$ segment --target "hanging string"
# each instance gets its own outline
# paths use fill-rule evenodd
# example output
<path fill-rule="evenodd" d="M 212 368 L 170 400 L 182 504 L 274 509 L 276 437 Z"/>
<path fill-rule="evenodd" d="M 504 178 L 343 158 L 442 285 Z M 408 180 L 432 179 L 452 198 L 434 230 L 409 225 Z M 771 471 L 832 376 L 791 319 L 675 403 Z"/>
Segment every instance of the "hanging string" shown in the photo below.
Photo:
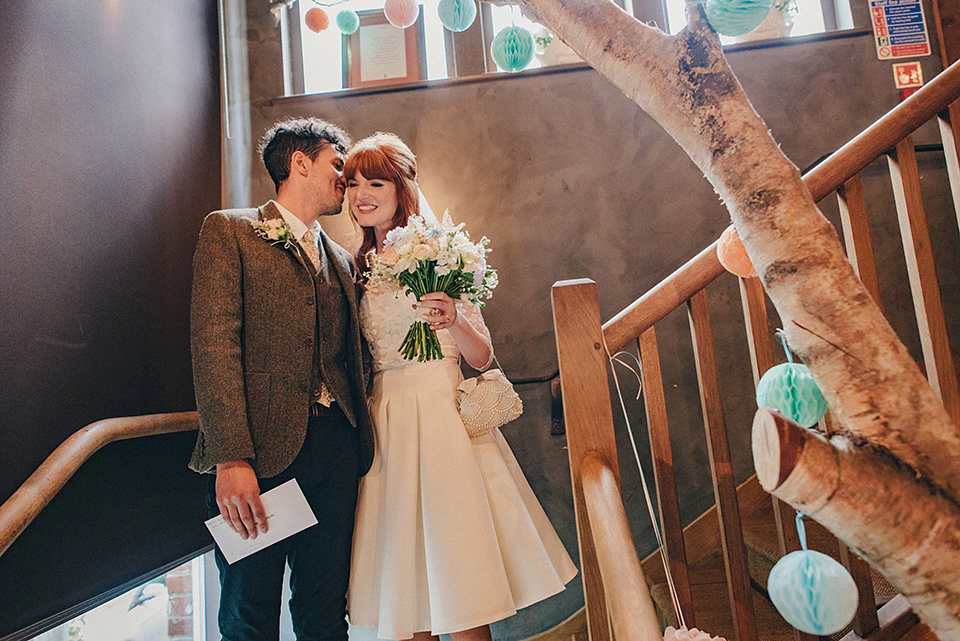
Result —
<path fill-rule="evenodd" d="M 775 333 L 780 341 L 786 355 L 786 357 L 789 363 L 793 363 L 793 356 L 791 351 L 788 346 L 785 332 L 782 328 L 778 328 Z"/>
<path fill-rule="evenodd" d="M 635 400 L 639 400 L 642 393 L 642 380 L 640 372 L 642 371 L 642 366 L 636 355 L 626 351 L 621 351 L 613 355 L 612 360 L 615 361 L 625 367 L 633 373 L 637 379 L 638 385 L 637 395 Z M 622 355 L 631 357 L 636 363 L 637 368 L 635 369 L 629 364 L 624 362 L 618 358 Z"/>
<path fill-rule="evenodd" d="M 277 14 L 283 9 L 288 7 L 298 0 L 272 0 L 270 3 L 270 11 L 275 14 Z M 309 0 L 314 4 L 323 7 L 332 7 L 349 2 L 349 0 L 335 0 L 332 2 L 326 3 L 315 0 Z"/>
<path fill-rule="evenodd" d="M 650 494 L 639 455 L 635 437 L 623 397 L 619 380 L 614 364 L 618 362 L 632 370 L 630 366 L 610 355 L 610 351 L 603 336 L 604 351 L 607 355 L 617 391 L 619 401 L 622 409 L 635 459 L 639 473 L 646 504 L 657 543 L 659 547 L 672 602 L 681 628 L 686 629 L 686 625 L 673 579 L 666 556 L 666 551 L 654 511 Z M 634 371 L 640 381 L 641 364 L 637 358 L 637 364 L 639 371 Z M 636 359 L 634 355 L 627 352 L 618 352 L 615 356 L 626 354 Z M 638 400 L 640 392 L 638 391 Z"/>
<path fill-rule="evenodd" d="M 802 550 L 807 550 L 807 542 L 804 521 L 803 523 L 804 514 L 798 510 L 795 519 L 799 540 Z"/>

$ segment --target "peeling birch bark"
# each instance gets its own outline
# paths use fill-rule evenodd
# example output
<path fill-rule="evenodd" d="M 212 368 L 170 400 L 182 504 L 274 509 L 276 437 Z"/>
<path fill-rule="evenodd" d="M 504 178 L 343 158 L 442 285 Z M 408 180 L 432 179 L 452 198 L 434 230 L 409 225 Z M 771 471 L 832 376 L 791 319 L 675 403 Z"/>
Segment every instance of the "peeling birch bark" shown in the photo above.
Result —
<path fill-rule="evenodd" d="M 767 409 L 759 409 L 753 422 L 753 446 L 758 478 L 763 488 L 824 525 L 882 573 L 908 600 L 920 618 L 942 639 L 960 639 L 960 507 L 933 486 L 917 481 L 913 472 L 884 451 L 866 447 L 845 435 L 834 435 L 828 439 L 818 431 L 806 429 Z"/>
<path fill-rule="evenodd" d="M 843 429 L 890 452 L 960 502 L 960 432 L 906 350 L 849 265 L 835 229 L 818 210 L 796 167 L 783 155 L 762 119 L 753 109 L 724 58 L 717 36 L 708 26 L 699 5 L 688 5 L 689 25 L 673 37 L 639 22 L 608 0 L 520 0 L 520 6 L 531 11 L 564 42 L 632 99 L 674 138 L 706 176 L 727 207 L 739 235 L 783 321 L 791 348 L 810 368 L 829 402 L 833 417 Z"/>

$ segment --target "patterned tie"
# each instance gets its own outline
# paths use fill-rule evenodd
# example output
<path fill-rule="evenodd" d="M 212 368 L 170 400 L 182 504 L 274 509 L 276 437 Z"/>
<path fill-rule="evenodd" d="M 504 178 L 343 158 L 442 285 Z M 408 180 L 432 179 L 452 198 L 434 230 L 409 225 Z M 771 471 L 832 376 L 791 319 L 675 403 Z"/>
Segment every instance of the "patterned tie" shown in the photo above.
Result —
<path fill-rule="evenodd" d="M 301 239 L 301 245 L 316 270 L 319 270 L 320 258 L 316 239 L 313 231 L 309 229 L 303 235 Z M 333 399 L 325 383 L 321 380 L 319 389 L 314 394 L 314 398 L 315 402 L 325 407 L 330 407 Z"/>
<path fill-rule="evenodd" d="M 319 254 L 316 239 L 312 230 L 308 229 L 301 238 L 301 245 L 313 265 L 316 271 L 319 267 Z"/>

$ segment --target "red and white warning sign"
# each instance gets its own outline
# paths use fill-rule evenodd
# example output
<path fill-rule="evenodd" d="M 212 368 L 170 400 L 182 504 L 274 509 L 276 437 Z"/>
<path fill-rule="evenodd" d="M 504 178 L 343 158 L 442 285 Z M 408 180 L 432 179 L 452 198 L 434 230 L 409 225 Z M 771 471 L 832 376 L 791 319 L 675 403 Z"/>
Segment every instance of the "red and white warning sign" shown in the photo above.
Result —
<path fill-rule="evenodd" d="M 923 83 L 922 69 L 918 61 L 913 62 L 899 63 L 893 64 L 893 70 L 895 78 L 895 84 L 897 89 L 901 89 L 921 87 Z"/>

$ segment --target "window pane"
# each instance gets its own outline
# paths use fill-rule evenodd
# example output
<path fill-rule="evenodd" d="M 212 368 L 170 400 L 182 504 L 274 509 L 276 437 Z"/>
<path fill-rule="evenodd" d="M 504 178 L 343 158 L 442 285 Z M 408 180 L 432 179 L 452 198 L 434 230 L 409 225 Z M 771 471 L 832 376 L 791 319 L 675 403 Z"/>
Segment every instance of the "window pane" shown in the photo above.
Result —
<path fill-rule="evenodd" d="M 542 29 L 543 26 L 528 19 L 522 15 L 518 7 L 514 5 L 494 5 L 490 4 L 493 31 L 494 36 L 503 29 L 509 26 L 514 25 L 525 28 L 533 34 L 537 34 L 538 30 Z M 525 69 L 534 69 L 544 66 L 540 58 L 535 55 L 531 62 Z M 496 72 L 504 72 L 497 67 Z"/>
<path fill-rule="evenodd" d="M 525 69 L 535 69 L 557 64 L 578 63 L 582 61 L 578 56 L 558 39 L 550 43 L 550 48 L 545 51 L 541 44 L 544 38 L 549 38 L 553 35 L 543 26 L 526 18 L 516 5 L 491 5 L 490 9 L 494 36 L 503 28 L 514 25 L 528 29 L 534 35 L 536 54 L 531 62 Z"/>
<path fill-rule="evenodd" d="M 197 557 L 159 577 L 127 592 L 57 627 L 34 638 L 33 641 L 172 641 L 202 641 L 206 640 L 202 557 Z"/>
<path fill-rule="evenodd" d="M 820 0 L 796 0 L 797 10 L 791 14 L 793 25 L 787 35 L 794 36 L 805 35 L 824 32 L 824 22 Z M 665 0 L 669 33 L 674 34 L 685 26 L 684 0 Z M 784 37 L 765 29 L 769 26 L 765 24 L 757 28 L 757 32 L 752 39 L 758 39 L 762 37 Z M 735 38 L 721 35 L 720 40 L 722 44 L 728 44 L 752 38 L 746 37 Z M 840 2 L 847 0 L 836 0 Z"/>
<path fill-rule="evenodd" d="M 348 3 L 331 7 L 321 7 L 328 15 L 331 26 L 317 34 L 305 27 L 304 17 L 306 12 L 319 6 L 308 0 L 301 0 L 298 4 L 300 14 L 299 25 L 301 36 L 305 93 L 311 93 L 342 90 L 342 34 L 336 26 L 336 15 L 340 10 L 347 9 L 358 11 L 383 8 L 383 0 L 352 0 Z M 425 44 L 428 79 L 447 78 L 446 53 L 444 43 L 443 28 L 437 13 L 438 0 L 425 0 L 420 4 L 424 22 Z"/>

